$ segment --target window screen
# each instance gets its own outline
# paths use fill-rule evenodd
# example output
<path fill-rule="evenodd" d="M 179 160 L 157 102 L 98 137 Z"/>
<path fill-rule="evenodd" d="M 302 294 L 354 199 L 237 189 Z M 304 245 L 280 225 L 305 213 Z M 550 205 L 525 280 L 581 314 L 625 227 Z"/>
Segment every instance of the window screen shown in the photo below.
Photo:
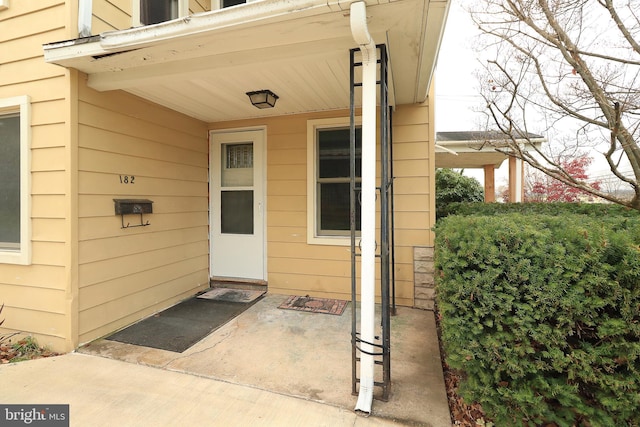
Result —
<path fill-rule="evenodd" d="M 19 249 L 20 245 L 20 174 L 20 114 L 11 114 L 9 115 L 0 115 L 0 249 Z"/>
<path fill-rule="evenodd" d="M 319 129 L 317 135 L 317 235 L 347 235 L 350 229 L 350 147 L 349 128 L 341 128 L 337 129 Z M 360 129 L 356 128 L 356 181 L 360 183 L 361 171 L 361 136 Z M 356 200 L 356 229 L 360 230 L 360 203 Z"/>
<path fill-rule="evenodd" d="M 178 18 L 178 0 L 140 0 L 140 20 L 143 25 L 150 25 Z"/>

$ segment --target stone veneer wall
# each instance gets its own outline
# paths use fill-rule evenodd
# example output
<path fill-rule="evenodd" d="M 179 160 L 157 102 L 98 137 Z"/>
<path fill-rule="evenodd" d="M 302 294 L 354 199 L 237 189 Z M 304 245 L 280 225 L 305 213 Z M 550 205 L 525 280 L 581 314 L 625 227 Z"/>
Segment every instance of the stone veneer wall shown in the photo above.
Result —
<path fill-rule="evenodd" d="M 414 305 L 416 308 L 434 310 L 435 296 L 434 267 L 434 247 L 414 247 Z"/>

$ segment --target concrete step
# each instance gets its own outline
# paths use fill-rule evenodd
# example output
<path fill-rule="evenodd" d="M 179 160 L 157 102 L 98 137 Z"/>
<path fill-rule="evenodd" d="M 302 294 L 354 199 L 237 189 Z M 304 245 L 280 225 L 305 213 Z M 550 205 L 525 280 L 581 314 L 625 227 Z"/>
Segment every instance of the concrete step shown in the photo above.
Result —
<path fill-rule="evenodd" d="M 210 280 L 210 288 L 226 288 L 235 289 L 248 290 L 267 291 L 267 284 L 251 282 L 232 281 L 222 280 Z"/>

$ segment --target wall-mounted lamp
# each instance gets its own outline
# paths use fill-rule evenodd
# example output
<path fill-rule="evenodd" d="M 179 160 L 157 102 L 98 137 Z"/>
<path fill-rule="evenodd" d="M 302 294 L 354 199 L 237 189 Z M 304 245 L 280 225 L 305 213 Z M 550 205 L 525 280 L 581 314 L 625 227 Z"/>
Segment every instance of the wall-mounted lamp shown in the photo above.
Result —
<path fill-rule="evenodd" d="M 250 99 L 251 103 L 256 107 L 261 109 L 270 108 L 274 107 L 277 99 L 279 98 L 278 96 L 269 90 L 260 90 L 258 91 L 248 92 L 246 93 Z"/>

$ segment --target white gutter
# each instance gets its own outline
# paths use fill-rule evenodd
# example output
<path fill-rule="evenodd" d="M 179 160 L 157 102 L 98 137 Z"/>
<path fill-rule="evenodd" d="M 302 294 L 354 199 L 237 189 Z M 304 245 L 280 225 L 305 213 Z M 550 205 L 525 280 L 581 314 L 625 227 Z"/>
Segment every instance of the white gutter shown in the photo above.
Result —
<path fill-rule="evenodd" d="M 351 4 L 350 22 L 352 34 L 362 53 L 362 145 L 361 200 L 361 323 L 360 332 L 361 342 L 359 394 L 355 410 L 370 414 L 372 405 L 374 384 L 374 359 L 372 355 L 374 348 L 371 344 L 375 339 L 375 259 L 376 243 L 375 239 L 376 159 L 376 126 L 377 48 L 367 28 L 366 5 L 361 1 Z"/>

